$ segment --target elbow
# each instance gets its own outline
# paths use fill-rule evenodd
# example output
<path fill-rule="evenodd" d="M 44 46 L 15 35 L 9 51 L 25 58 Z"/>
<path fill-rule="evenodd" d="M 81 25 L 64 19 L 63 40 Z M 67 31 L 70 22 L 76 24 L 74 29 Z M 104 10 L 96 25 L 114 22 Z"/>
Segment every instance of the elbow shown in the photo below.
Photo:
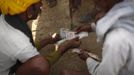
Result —
<path fill-rule="evenodd" d="M 35 75 L 49 75 L 49 71 L 50 69 L 49 65 L 47 61 L 43 62 L 37 64 L 36 62 L 33 66 L 32 64 L 32 69 L 31 69 Z"/>
<path fill-rule="evenodd" d="M 49 75 L 49 73 L 50 67 L 48 62 L 43 56 L 39 55 L 36 56 L 30 59 L 26 62 L 24 63 L 17 69 L 16 74 L 17 75 Z"/>

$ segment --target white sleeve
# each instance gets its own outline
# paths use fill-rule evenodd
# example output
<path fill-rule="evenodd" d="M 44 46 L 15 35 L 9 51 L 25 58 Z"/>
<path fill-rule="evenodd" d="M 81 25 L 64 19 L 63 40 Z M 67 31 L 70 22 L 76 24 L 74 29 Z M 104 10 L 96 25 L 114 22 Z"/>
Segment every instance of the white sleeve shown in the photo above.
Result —
<path fill-rule="evenodd" d="M 15 38 L 18 36 L 15 37 L 11 36 L 11 37 L 3 37 L 0 43 L 1 52 L 5 54 L 3 55 L 5 55 L 11 59 L 13 61 L 20 60 L 22 63 L 26 61 L 32 57 L 38 55 L 39 53 L 29 40 L 28 38 L 22 37 L 21 39 Z M 11 38 L 12 37 L 13 37 L 13 39 Z"/>
<path fill-rule="evenodd" d="M 15 58 L 19 59 L 20 61 L 24 63 L 25 62 L 29 59 L 37 55 L 39 55 L 39 51 L 38 53 L 37 50 L 34 46 L 30 45 L 24 48 L 24 49 L 19 51 L 15 56 Z"/>
<path fill-rule="evenodd" d="M 30 38 L 24 38 L 24 36 L 22 40 L 18 40 L 16 43 L 16 49 L 12 50 L 14 51 L 14 53 L 11 54 L 14 54 L 14 58 L 20 60 L 22 62 L 24 62 L 33 57 L 40 54 L 39 53 L 37 50 L 32 44 L 29 39 Z M 16 51 L 17 52 L 15 52 L 15 51 Z"/>
<path fill-rule="evenodd" d="M 29 37 L 27 37 L 24 33 L 17 29 L 13 27 L 7 23 L 6 22 L 3 18 L 3 15 L 2 18 L 0 20 L 1 25 L 0 26 L 0 51 L 3 55 L 4 53 L 3 58 L 6 58 L 13 62 L 16 62 L 16 60 L 21 60 L 19 61 L 24 62 L 26 61 L 32 57 L 38 55 L 39 53 L 36 49 L 32 44 L 30 41 Z"/>
<path fill-rule="evenodd" d="M 93 59 L 89 57 L 90 58 L 87 58 L 86 62 L 88 67 L 89 73 L 92 73 L 90 74 L 94 73 L 94 72 L 96 68 L 99 64 L 99 62 L 98 62 Z"/>
<path fill-rule="evenodd" d="M 30 39 L 25 35 L 19 32 L 18 33 L 17 35 L 17 33 L 17 31 L 15 35 L 15 33 L 10 34 L 12 33 L 10 31 L 9 37 L 6 37 L 2 40 L 5 41 L 5 43 L 4 41 L 3 43 L 3 47 L 5 51 L 4 51 L 7 56 L 11 58 L 11 60 L 12 60 L 14 61 L 19 60 L 23 63 L 34 56 L 39 55 L 39 53 L 35 47 L 34 47 L 30 41 Z M 5 46 L 4 43 L 7 44 Z M 20 34 L 19 35 L 18 37 L 18 34 Z"/>
<path fill-rule="evenodd" d="M 91 74 L 92 75 L 118 75 L 120 70 L 121 70 L 121 69 L 126 63 L 129 53 L 129 47 L 128 43 L 124 40 L 120 40 L 122 39 L 117 36 L 119 38 L 117 38 L 113 36 L 113 37 L 110 38 L 104 41 L 106 41 L 104 44 L 102 57 L 102 61 L 100 63 L 90 58 L 87 59 L 87 63 L 88 69 Z"/>

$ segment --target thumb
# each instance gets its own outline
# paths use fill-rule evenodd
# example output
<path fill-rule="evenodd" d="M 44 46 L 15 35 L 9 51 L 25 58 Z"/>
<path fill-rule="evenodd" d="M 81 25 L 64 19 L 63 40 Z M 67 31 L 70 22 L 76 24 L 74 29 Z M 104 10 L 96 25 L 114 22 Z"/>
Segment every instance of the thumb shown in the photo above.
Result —
<path fill-rule="evenodd" d="M 80 28 L 77 32 L 76 30 L 76 34 L 80 33 L 81 31 L 81 30 Z"/>
<path fill-rule="evenodd" d="M 79 28 L 76 28 L 75 32 L 76 30 L 76 34 L 80 33 L 81 31 L 81 26 L 77 27 Z"/>
<path fill-rule="evenodd" d="M 76 28 L 75 31 L 77 31 L 81 29 L 81 26 L 80 26 Z"/>
<path fill-rule="evenodd" d="M 79 41 L 79 36 L 76 36 L 73 40 Z"/>

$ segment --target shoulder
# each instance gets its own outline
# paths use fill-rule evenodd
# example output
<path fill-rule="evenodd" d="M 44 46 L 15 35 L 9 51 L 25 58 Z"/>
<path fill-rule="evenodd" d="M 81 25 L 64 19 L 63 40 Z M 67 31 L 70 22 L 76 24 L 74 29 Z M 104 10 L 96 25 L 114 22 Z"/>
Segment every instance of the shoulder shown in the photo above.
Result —
<path fill-rule="evenodd" d="M 133 44 L 134 40 L 132 39 L 134 36 L 130 34 L 132 33 L 127 31 L 127 30 L 119 28 L 120 29 L 116 28 L 118 29 L 115 29 L 108 33 L 105 39 L 103 46 L 103 55 L 107 53 L 108 54 L 114 53 L 112 54 L 116 55 L 114 54 L 119 55 L 120 53 L 120 55 L 124 54 L 122 55 L 126 55 L 126 53 L 128 53 L 130 49 L 131 45 L 132 47 L 134 43 Z"/>
<path fill-rule="evenodd" d="M 131 32 L 128 32 L 127 30 L 120 28 L 116 28 L 118 29 L 115 29 L 107 34 L 105 38 L 104 44 L 103 45 L 103 49 L 107 49 L 106 50 L 110 49 L 111 51 L 111 48 L 113 52 L 113 49 L 117 51 L 124 50 L 129 50 L 132 45 L 133 47 L 134 42 L 133 44 L 134 40 L 133 38 L 134 36 Z"/>
<path fill-rule="evenodd" d="M 110 43 L 120 43 L 127 42 L 134 36 L 131 34 L 132 33 L 126 30 L 121 28 L 116 28 L 118 29 L 115 29 L 106 34 L 105 41 L 105 42 Z"/>
<path fill-rule="evenodd" d="M 8 24 L 5 20 L 3 15 L 1 15 L 0 18 L 0 37 L 1 35 L 0 39 L 2 44 L 2 40 L 5 44 L 10 45 L 14 46 L 12 45 L 15 45 L 16 48 L 20 46 L 20 47 L 23 46 L 23 47 L 29 44 L 30 43 L 29 39 L 24 33 L 17 29 Z M 7 46 L 9 47 L 11 46 Z"/>

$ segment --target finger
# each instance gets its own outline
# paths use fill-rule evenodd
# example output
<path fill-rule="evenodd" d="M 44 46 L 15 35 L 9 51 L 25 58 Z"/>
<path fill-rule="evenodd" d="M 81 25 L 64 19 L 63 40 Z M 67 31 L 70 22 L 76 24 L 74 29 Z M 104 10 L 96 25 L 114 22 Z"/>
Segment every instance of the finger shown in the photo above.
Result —
<path fill-rule="evenodd" d="M 80 50 L 80 53 L 83 54 L 84 54 L 84 50 Z"/>
<path fill-rule="evenodd" d="M 82 53 L 84 53 L 88 54 L 89 51 L 86 49 L 81 50 Z"/>
<path fill-rule="evenodd" d="M 77 35 L 76 37 L 71 40 L 79 41 L 79 37 Z"/>
<path fill-rule="evenodd" d="M 77 34 L 81 32 L 85 30 L 82 28 L 80 28 L 80 29 L 76 31 L 76 35 Z"/>
<path fill-rule="evenodd" d="M 75 38 L 74 41 L 75 42 L 79 45 L 80 43 L 81 45 L 81 40 L 78 39 L 80 38 Z"/>
<path fill-rule="evenodd" d="M 74 30 L 77 31 L 82 28 L 81 27 L 81 26 L 78 27 Z"/>
<path fill-rule="evenodd" d="M 79 41 L 79 36 L 78 36 L 74 39 L 77 41 Z"/>
<path fill-rule="evenodd" d="M 56 39 L 61 40 L 62 39 L 59 33 L 58 35 L 57 33 L 56 38 Z"/>
<path fill-rule="evenodd" d="M 79 33 L 82 31 L 82 26 L 80 26 L 75 30 L 77 35 Z"/>
<path fill-rule="evenodd" d="M 80 33 L 82 30 L 80 28 L 77 32 L 76 30 L 76 34 Z"/>

